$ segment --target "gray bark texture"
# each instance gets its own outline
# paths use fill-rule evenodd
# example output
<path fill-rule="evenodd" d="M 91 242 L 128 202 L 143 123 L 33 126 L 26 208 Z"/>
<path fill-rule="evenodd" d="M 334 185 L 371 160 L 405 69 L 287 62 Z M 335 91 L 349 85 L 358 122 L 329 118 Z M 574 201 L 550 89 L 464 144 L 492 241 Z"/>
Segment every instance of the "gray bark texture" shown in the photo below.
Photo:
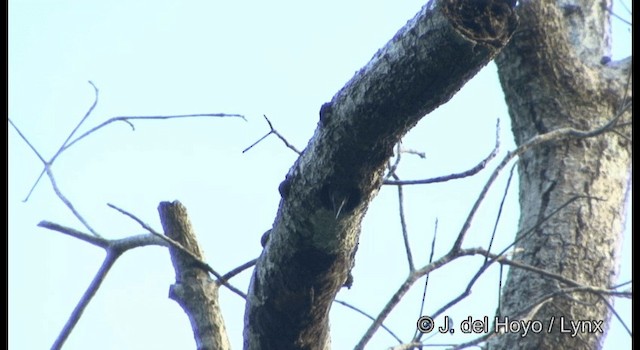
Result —
<path fill-rule="evenodd" d="M 176 275 L 176 283 L 170 287 L 169 297 L 177 302 L 183 309 L 188 316 L 192 327 L 198 350 L 229 350 L 230 346 L 220 307 L 218 296 L 219 285 L 212 280 L 207 271 L 202 268 L 194 259 L 174 247 L 170 247 L 169 250 Z M 179 201 L 173 202 L 161 202 L 158 208 L 164 232 L 166 236 L 178 243 L 197 258 L 202 260 L 204 255 L 198 243 L 185 207 Z"/>
<path fill-rule="evenodd" d="M 519 160 L 521 218 L 519 233 L 535 227 L 542 219 L 577 196 L 584 196 L 564 208 L 525 237 L 518 237 L 516 261 L 566 277 L 584 286 L 607 289 L 616 283 L 617 257 L 624 224 L 626 199 L 630 184 L 631 158 L 631 125 L 590 138 L 571 139 L 535 148 L 522 155 Z M 517 145 L 522 144 L 534 136 L 565 127 L 591 131 L 604 125 L 623 109 L 625 96 L 631 102 L 630 72 L 631 59 L 613 62 L 601 58 L 608 56 L 610 47 L 609 1 L 570 0 L 520 1 L 518 8 L 520 24 L 507 47 L 496 58 Z M 489 341 L 489 349 L 601 349 L 610 314 L 607 304 L 612 298 L 588 292 L 558 293 L 563 289 L 575 286 L 517 268 L 511 268 L 502 296 L 502 306 L 497 315 L 518 319 L 540 320 L 545 326 L 545 331 L 537 334 L 531 332 L 524 338 L 518 333 L 506 333 Z M 574 336 L 564 332 L 580 319 L 586 327 Z M 533 304 L 552 293 L 556 293 L 536 310 Z M 631 121 L 631 108 L 622 115 L 621 121 Z M 603 325 L 604 333 L 593 327 L 600 321 Z M 552 333 L 546 331 L 552 321 Z"/>
<path fill-rule="evenodd" d="M 336 294 L 348 281 L 358 243 L 362 218 L 381 185 L 383 172 L 396 144 L 422 117 L 449 99 L 506 45 L 518 22 L 510 1 L 444 0 L 429 3 L 392 38 L 320 111 L 320 119 L 314 135 L 279 187 L 282 198 L 273 227 L 264 240 L 265 247 L 257 262 L 248 292 L 245 314 L 244 349 L 330 349 L 328 314 Z"/>

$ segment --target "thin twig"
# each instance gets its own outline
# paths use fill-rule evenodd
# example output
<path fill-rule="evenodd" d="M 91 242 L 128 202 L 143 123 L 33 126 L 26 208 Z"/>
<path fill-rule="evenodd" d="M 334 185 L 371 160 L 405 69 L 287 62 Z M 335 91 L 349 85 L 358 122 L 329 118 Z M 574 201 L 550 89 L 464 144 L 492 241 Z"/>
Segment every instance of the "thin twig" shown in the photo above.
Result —
<path fill-rule="evenodd" d="M 92 83 L 94 82 L 89 81 L 89 84 L 93 87 L 95 96 L 93 103 L 83 117 L 71 132 L 61 146 L 57 152 L 55 153 L 50 162 L 51 164 L 67 147 L 67 145 L 73 136 L 81 126 L 87 119 L 93 111 L 97 105 L 99 98 L 99 91 L 97 87 Z"/>
<path fill-rule="evenodd" d="M 584 131 L 571 128 L 565 128 L 557 129 L 547 133 L 538 135 L 533 137 L 528 141 L 524 143 L 512 152 L 508 152 L 501 162 L 490 176 L 473 206 L 464 223 L 452 248 L 452 252 L 460 248 L 477 210 L 484 199 L 488 191 L 499 174 L 511 160 L 532 148 L 551 142 L 556 142 L 568 138 L 585 138 L 599 135 L 609 130 L 617 121 L 622 115 L 624 111 L 620 111 L 610 120 L 602 126 L 591 131 Z"/>
<path fill-rule="evenodd" d="M 632 13 L 631 9 L 626 5 L 624 1 L 618 1 L 619 4 L 622 5 L 629 15 L 633 14 Z"/>
<path fill-rule="evenodd" d="M 415 155 L 422 159 L 426 159 L 426 156 L 425 152 L 418 151 L 413 149 L 410 149 L 400 148 L 400 152 L 403 153 L 405 153 Z"/>
<path fill-rule="evenodd" d="M 168 243 L 154 235 L 146 233 L 123 238 L 110 240 L 93 236 L 75 229 L 47 221 L 42 221 L 37 225 L 40 227 L 59 232 L 102 248 L 106 250 L 113 249 L 124 252 L 128 250 L 146 246 L 158 246 L 169 247 Z"/>
<path fill-rule="evenodd" d="M 37 155 L 43 163 L 44 167 L 40 174 L 32 186 L 29 192 L 23 201 L 26 202 L 35 189 L 37 185 L 48 168 L 52 165 L 54 161 L 63 151 L 67 143 L 84 122 L 90 115 L 95 108 L 98 102 L 98 96 L 99 96 L 97 87 L 89 80 L 89 84 L 93 87 L 95 96 L 92 104 L 88 110 L 71 132 L 66 139 L 48 162 L 44 160 L 26 138 L 17 128 L 10 119 L 11 124 L 16 128 L 22 137 Z"/>
<path fill-rule="evenodd" d="M 388 162 L 388 169 L 387 173 L 384 178 L 384 182 L 385 181 L 394 176 L 399 165 L 402 157 L 401 147 L 402 143 L 400 140 L 396 146 L 396 155 L 395 160 L 392 165 L 390 159 Z"/>
<path fill-rule="evenodd" d="M 489 155 L 472 168 L 459 173 L 450 174 L 429 179 L 413 180 L 385 180 L 382 185 L 417 185 L 443 182 L 468 177 L 476 174 L 485 168 L 489 161 L 493 159 L 498 153 L 500 145 L 499 130 L 499 118 L 496 127 L 496 141 L 493 149 Z"/>
<path fill-rule="evenodd" d="M 287 141 L 285 137 L 280 134 L 273 126 L 271 122 L 266 115 L 263 115 L 263 116 L 268 124 L 270 129 L 270 131 L 258 140 L 248 147 L 243 150 L 242 153 L 244 153 L 248 151 L 267 137 L 272 134 L 276 135 L 285 145 L 285 146 L 289 148 L 299 155 L 301 155 L 301 152 L 294 146 Z"/>
<path fill-rule="evenodd" d="M 240 273 L 249 268 L 255 265 L 257 261 L 257 259 L 253 259 L 233 269 L 220 277 L 221 278 L 215 282 L 219 285 L 223 284 L 222 283 L 222 281 L 226 282 Z"/>
<path fill-rule="evenodd" d="M 47 162 L 40 154 L 36 149 L 21 131 L 13 121 L 9 118 L 8 120 L 9 122 L 17 132 L 19 135 L 31 149 L 34 153 L 40 160 L 43 164 L 47 165 Z"/>
<path fill-rule="evenodd" d="M 355 349 L 363 349 L 366 344 L 377 330 L 380 325 L 397 305 L 415 282 L 423 276 L 461 257 L 480 254 L 487 256 L 486 249 L 475 249 L 465 249 L 451 250 L 444 256 L 432 263 L 430 263 L 410 274 L 383 308 L 374 322 L 362 337 Z M 490 254 L 491 259 L 482 265 L 474 277 L 467 286 L 467 289 L 452 301 L 441 308 L 432 315 L 434 318 L 467 296 L 473 285 L 482 273 L 487 270 L 489 266 L 495 262 L 498 257 L 504 257 L 504 254 L 516 243 L 514 242 L 506 248 L 499 254 Z M 543 223 L 555 215 L 562 209 L 579 198 L 585 198 L 585 196 L 577 196 L 571 199 L 547 216 L 541 219 L 529 229 L 516 233 L 517 241 L 525 237 L 532 232 Z M 422 335 L 420 333 L 413 341 L 419 341 Z"/>
<path fill-rule="evenodd" d="M 441 258 L 410 274 L 400 286 L 381 311 L 354 348 L 356 350 L 362 350 L 378 329 L 390 313 L 401 300 L 415 282 L 422 276 L 433 271 L 462 256 L 463 251 L 459 251 L 456 256 L 449 253 Z"/>
<path fill-rule="evenodd" d="M 194 254 L 186 249 L 181 244 L 170 238 L 156 231 L 147 224 L 133 214 L 110 203 L 106 204 L 111 208 L 130 218 L 135 221 L 146 230 L 150 233 L 162 239 L 168 243 L 172 247 L 187 255 L 192 258 L 195 262 L 203 268 L 211 273 L 217 278 L 221 278 L 221 275 L 218 273 L 205 262 L 200 259 Z"/>
<path fill-rule="evenodd" d="M 372 316 L 358 308 L 346 302 L 339 300 L 335 299 L 334 302 L 344 306 L 350 309 L 355 311 L 371 320 L 375 320 Z M 396 334 L 383 324 L 380 326 L 386 331 L 397 341 L 401 344 L 404 342 L 396 335 Z"/>
<path fill-rule="evenodd" d="M 608 12 L 614 17 L 618 19 L 624 23 L 630 26 L 632 26 L 632 23 L 628 20 L 619 15 L 618 15 L 612 11 L 613 10 L 609 7 L 606 7 L 607 12 Z"/>
<path fill-rule="evenodd" d="M 96 131 L 112 123 L 120 121 L 127 123 L 134 131 L 135 129 L 134 125 L 129 121 L 134 120 L 165 120 L 169 119 L 192 118 L 201 118 L 224 117 L 235 117 L 240 118 L 246 121 L 246 119 L 243 115 L 237 114 L 215 113 L 202 113 L 200 114 L 187 114 L 177 115 L 155 116 L 121 116 L 113 117 L 92 128 L 75 139 L 63 148 L 65 150 L 69 148 L 79 141 Z"/>
<path fill-rule="evenodd" d="M 91 235 L 85 233 L 80 231 L 57 224 L 52 222 L 46 221 L 41 221 L 37 226 L 62 233 L 97 246 L 105 249 L 110 245 L 109 240 Z"/>
<path fill-rule="evenodd" d="M 401 228 L 403 240 L 405 248 L 405 252 L 409 267 L 409 272 L 412 273 L 415 269 L 409 240 L 408 235 L 408 231 L 405 218 L 404 211 L 404 201 L 403 196 L 402 185 L 397 185 L 398 192 L 398 196 L 399 212 Z M 393 174 L 394 179 L 398 179 L 397 175 Z"/>
<path fill-rule="evenodd" d="M 78 322 L 84 311 L 104 280 L 111 267 L 113 266 L 118 257 L 121 253 L 121 251 L 107 250 L 107 254 L 101 266 L 97 272 L 89 286 L 72 312 L 69 318 L 50 349 L 55 350 L 61 349 L 64 343 Z"/>
<path fill-rule="evenodd" d="M 629 335 L 630 336 L 632 336 L 632 332 L 628 325 L 626 323 L 615 309 L 613 305 L 602 295 L 598 294 L 600 297 L 606 304 L 609 309 L 613 313 L 616 318 L 625 329 Z M 629 299 L 631 299 L 631 292 L 629 292 Z"/>
<path fill-rule="evenodd" d="M 101 237 L 101 235 L 90 226 L 88 222 L 83 217 L 75 208 L 71 202 L 64 196 L 58 186 L 50 166 L 52 164 L 45 164 L 45 170 L 50 181 L 52 185 L 54 191 L 58 197 L 69 209 L 74 215 L 93 235 L 97 237 Z"/>
<path fill-rule="evenodd" d="M 611 287 L 611 289 L 617 289 L 623 287 L 627 285 L 632 284 L 632 280 L 627 281 L 622 283 L 620 283 Z"/>
<path fill-rule="evenodd" d="M 40 160 L 45 166 L 32 186 L 28 193 L 22 201 L 23 202 L 27 202 L 39 182 L 45 173 L 46 165 L 47 167 L 47 162 L 26 137 L 20 130 L 14 122 L 9 118 L 8 121 L 18 133 L 19 135 L 31 149 L 34 153 Z"/>
<path fill-rule="evenodd" d="M 513 242 L 506 246 L 497 256 L 506 256 L 507 252 L 516 246 L 517 243 L 525 239 L 530 235 L 534 233 L 539 227 L 541 225 L 550 219 L 566 207 L 571 204 L 575 201 L 580 199 L 584 199 L 599 200 L 599 198 L 587 196 L 578 195 L 571 198 L 547 215 L 538 220 L 536 223 L 526 230 L 521 230 L 516 233 L 516 237 Z M 489 264 L 493 261 L 488 261 L 484 264 Z M 514 250 L 514 253 L 518 250 Z"/>
<path fill-rule="evenodd" d="M 515 163 L 511 168 L 507 182 L 499 207 L 495 222 L 494 221 L 494 226 L 488 246 L 486 251 L 490 252 L 492 247 L 495 236 L 502 212 L 505 201 L 507 197 L 508 191 L 510 187 L 511 182 L 515 168 Z M 485 263 L 487 262 L 488 256 L 485 259 Z"/>
<path fill-rule="evenodd" d="M 187 255 L 191 258 L 202 268 L 216 277 L 221 285 L 223 285 L 233 292 L 245 299 L 246 299 L 246 294 L 241 291 L 224 280 L 221 275 L 208 264 L 186 249 L 180 244 L 174 240 L 156 231 L 133 214 L 112 204 L 108 203 L 108 206 L 129 217 L 141 225 L 144 229 L 168 243 L 172 247 Z"/>
<path fill-rule="evenodd" d="M 438 220 L 436 217 L 432 242 L 431 245 L 431 249 L 428 264 L 431 264 L 433 260 L 438 227 Z M 421 305 L 420 310 L 418 317 L 422 316 L 424 309 L 427 290 L 429 279 L 430 274 L 426 274 L 425 279 L 424 289 L 423 289 Z M 416 328 L 413 338 L 416 339 L 418 335 L 418 329 Z"/>
<path fill-rule="evenodd" d="M 490 339 L 501 333 L 499 332 L 490 332 L 473 340 L 463 343 L 457 345 L 451 348 L 451 350 L 455 350 L 467 348 L 472 346 L 477 345 Z M 539 304 L 533 308 L 531 310 L 524 318 L 520 319 L 520 321 L 525 322 L 530 319 L 536 314 L 540 307 L 542 307 L 548 301 L 542 302 L 544 303 Z"/>

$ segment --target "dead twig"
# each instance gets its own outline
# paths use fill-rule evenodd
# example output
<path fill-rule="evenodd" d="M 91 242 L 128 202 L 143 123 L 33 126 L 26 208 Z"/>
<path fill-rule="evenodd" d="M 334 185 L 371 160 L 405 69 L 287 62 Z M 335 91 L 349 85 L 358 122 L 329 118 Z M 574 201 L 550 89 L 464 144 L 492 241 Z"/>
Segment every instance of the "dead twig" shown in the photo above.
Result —
<path fill-rule="evenodd" d="M 263 116 L 268 124 L 270 129 L 270 131 L 255 142 L 251 145 L 243 150 L 242 153 L 245 153 L 270 135 L 273 134 L 277 136 L 285 145 L 287 147 L 292 150 L 299 155 L 301 155 L 301 152 L 294 146 L 288 142 L 284 136 L 283 136 L 275 129 L 270 121 L 266 115 L 263 115 Z"/>
<path fill-rule="evenodd" d="M 346 302 L 337 299 L 333 301 L 350 309 L 355 311 L 360 314 L 373 321 L 375 320 L 372 316 L 360 309 Z M 404 342 L 391 330 L 383 324 L 381 324 L 381 328 L 385 330 L 388 333 L 401 344 Z"/>
<path fill-rule="evenodd" d="M 452 180 L 468 177 L 476 174 L 483 170 L 489 162 L 491 160 L 498 154 L 500 145 L 499 132 L 499 118 L 496 125 L 496 141 L 494 147 L 488 156 L 486 157 L 475 166 L 470 169 L 458 173 L 450 174 L 433 178 L 416 180 L 385 180 L 382 185 L 418 185 L 435 183 L 446 182 Z"/>
<path fill-rule="evenodd" d="M 219 283 L 223 285 L 236 294 L 246 299 L 246 294 L 230 284 L 216 271 L 208 264 L 199 258 L 193 253 L 185 248 L 180 244 L 172 239 L 156 231 L 148 225 L 131 213 L 112 204 L 107 204 L 108 206 L 129 217 L 140 225 L 151 234 L 166 242 L 170 246 L 180 251 L 188 256 L 203 269 L 215 276 L 218 279 Z"/>

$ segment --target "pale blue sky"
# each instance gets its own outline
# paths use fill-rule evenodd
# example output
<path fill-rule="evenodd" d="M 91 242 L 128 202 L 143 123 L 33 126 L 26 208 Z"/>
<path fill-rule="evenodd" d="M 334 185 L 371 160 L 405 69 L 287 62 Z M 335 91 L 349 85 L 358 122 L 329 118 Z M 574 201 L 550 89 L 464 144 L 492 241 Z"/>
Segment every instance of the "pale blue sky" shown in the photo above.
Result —
<path fill-rule="evenodd" d="M 269 130 L 261 115 L 268 115 L 277 129 L 302 150 L 315 129 L 319 109 L 422 6 L 424 1 L 324 1 L 309 5 L 294 1 L 75 1 L 9 0 L 9 116 L 46 158 L 53 154 L 94 100 L 90 80 L 100 89 L 100 102 L 83 130 L 114 116 L 226 112 L 245 114 L 249 122 L 236 119 L 208 119 L 135 122 L 135 133 L 125 123 L 112 125 L 69 150 L 57 160 L 53 168 L 62 191 L 101 234 L 113 238 L 142 233 L 140 226 L 106 206 L 110 202 L 134 213 L 159 231 L 160 227 L 156 208 L 160 201 L 177 199 L 186 205 L 210 264 L 222 273 L 259 255 L 261 234 L 272 225 L 280 197 L 276 188 L 297 156 L 272 136 L 245 154 L 240 152 Z M 27 203 L 22 202 L 41 170 L 41 163 L 13 130 L 9 130 L 9 349 L 48 349 L 103 259 L 102 251 L 83 242 L 35 227 L 43 219 L 83 229 L 55 196 L 48 181 L 43 179 Z M 66 344 L 65 349 L 189 349 L 195 346 L 186 314 L 166 296 L 174 275 L 166 250 L 154 247 L 130 251 L 117 263 Z M 425 178 L 465 170 L 487 155 L 493 146 L 495 119 L 501 118 L 502 154 L 513 147 L 507 113 L 493 64 L 488 65 L 449 102 L 424 119 L 406 138 L 404 146 L 426 152 L 426 161 L 405 155 L 399 174 L 406 178 Z M 383 188 L 367 213 L 356 262 L 354 288 L 341 291 L 338 297 L 376 315 L 408 272 L 402 246 L 395 188 Z M 447 250 L 489 173 L 485 172 L 474 178 L 439 185 L 405 188 L 407 218 L 417 266 L 426 264 L 435 218 L 440 219 L 436 257 Z M 471 264 L 480 264 L 481 259 L 469 259 L 432 274 L 425 314 L 435 311 L 466 286 Z M 492 315 L 496 306 L 497 269 L 491 269 L 464 302 L 447 313 L 457 322 L 468 316 Z M 352 348 L 368 327 L 369 321 L 337 304 L 330 314 L 334 349 Z M 421 281 L 385 323 L 406 341 L 413 333 L 421 301 Z M 467 246 L 485 245 L 506 180 L 506 173 L 494 187 L 470 234 Z M 227 327 L 234 349 L 242 348 L 243 300 L 224 289 L 220 294 Z M 511 188 L 496 244 L 503 247 L 511 239 L 517 223 L 517 187 Z M 616 57 L 630 54 L 630 34 L 623 25 L 614 38 Z M 630 348 L 630 339 L 614 322 L 607 348 Z M 631 235 L 626 237 L 621 280 L 630 280 Z M 376 350 L 394 345 L 394 340 L 381 330 L 369 345 Z M 472 338 L 459 335 L 434 337 L 433 342 L 446 343 Z M 251 273 L 246 272 L 231 282 L 245 290 Z M 630 303 L 619 303 L 619 310 L 630 323 Z"/>

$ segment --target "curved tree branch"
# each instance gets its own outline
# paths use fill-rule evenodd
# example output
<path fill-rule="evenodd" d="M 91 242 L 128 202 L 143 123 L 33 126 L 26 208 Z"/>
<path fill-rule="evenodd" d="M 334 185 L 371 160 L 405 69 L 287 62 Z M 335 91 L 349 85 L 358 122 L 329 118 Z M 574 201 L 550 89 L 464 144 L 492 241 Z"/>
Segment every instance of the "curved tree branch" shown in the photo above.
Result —
<path fill-rule="evenodd" d="M 328 312 L 335 295 L 348 278 L 357 246 L 361 222 L 369 203 L 377 193 L 383 181 L 383 172 L 396 144 L 423 116 L 451 98 L 458 90 L 495 56 L 508 41 L 515 28 L 517 20 L 509 1 L 495 0 L 480 2 L 469 0 L 445 0 L 428 4 L 377 53 L 333 98 L 320 109 L 320 121 L 313 137 L 279 187 L 282 198 L 277 215 L 266 246 L 258 260 L 249 289 L 245 316 L 244 349 L 325 349 L 329 347 Z"/>

